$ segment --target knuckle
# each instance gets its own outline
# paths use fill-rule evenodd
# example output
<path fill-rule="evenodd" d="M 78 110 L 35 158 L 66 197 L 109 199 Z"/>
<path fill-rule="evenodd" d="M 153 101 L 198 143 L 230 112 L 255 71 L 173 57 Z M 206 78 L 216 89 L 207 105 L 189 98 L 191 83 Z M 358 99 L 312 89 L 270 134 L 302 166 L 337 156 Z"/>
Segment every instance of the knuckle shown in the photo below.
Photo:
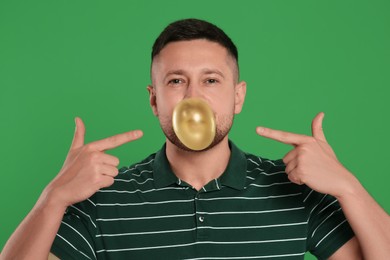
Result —
<path fill-rule="evenodd" d="M 110 143 L 114 143 L 114 144 L 118 142 L 119 141 L 119 137 L 117 136 L 112 136 L 108 138 L 108 140 Z"/>
<path fill-rule="evenodd" d="M 115 177 L 116 176 L 119 174 L 119 169 L 115 168 L 114 168 L 113 172 Z"/>
<path fill-rule="evenodd" d="M 300 146 L 298 149 L 297 147 L 298 151 L 298 157 L 303 157 L 307 156 L 308 153 L 310 153 L 311 149 L 310 147 L 306 145 L 304 145 Z"/>
<path fill-rule="evenodd" d="M 100 158 L 100 152 L 91 152 L 90 156 L 90 160 L 93 162 L 98 162 Z"/>
<path fill-rule="evenodd" d="M 87 152 L 93 151 L 94 149 L 94 147 L 92 143 L 88 144 L 87 144 L 83 146 L 83 150 Z"/>
<path fill-rule="evenodd" d="M 126 132 L 125 134 L 124 132 L 124 137 L 126 137 L 128 139 L 132 139 L 134 137 L 134 133 L 132 132 Z"/>
<path fill-rule="evenodd" d="M 302 164 L 303 163 L 299 164 L 298 164 L 296 168 L 296 170 L 298 174 L 302 174 L 304 170 L 304 168 Z"/>
<path fill-rule="evenodd" d="M 286 141 L 288 138 L 288 134 L 284 132 L 280 133 L 280 138 L 282 141 Z"/>
<path fill-rule="evenodd" d="M 288 156 L 285 156 L 285 158 L 284 156 L 282 160 L 285 165 L 287 164 L 287 158 L 286 157 Z"/>
<path fill-rule="evenodd" d="M 115 158 L 114 156 L 113 161 L 114 166 L 118 166 L 120 162 L 120 161 L 116 156 Z"/>
<path fill-rule="evenodd" d="M 297 169 L 299 166 L 300 168 L 303 163 L 304 161 L 304 156 L 301 154 L 299 154 L 296 158 L 297 165 Z"/>
<path fill-rule="evenodd" d="M 296 148 L 299 154 L 304 153 L 308 149 L 306 144 L 302 144 L 304 145 L 300 145 L 300 146 Z"/>
<path fill-rule="evenodd" d="M 97 164 L 93 164 L 92 167 L 94 173 L 100 173 L 100 166 Z"/>
<path fill-rule="evenodd" d="M 104 184 L 105 187 L 108 187 L 114 184 L 115 181 L 114 178 L 107 178 L 107 179 Z"/>
<path fill-rule="evenodd" d="M 300 181 L 301 183 L 305 183 L 307 178 L 305 177 L 307 176 L 304 175 L 300 176 Z"/>
<path fill-rule="evenodd" d="M 97 185 L 100 183 L 101 179 L 100 175 L 98 174 L 93 174 L 93 176 L 92 176 L 90 181 L 94 184 Z"/>
<path fill-rule="evenodd" d="M 289 180 L 294 183 L 296 182 L 296 179 L 294 174 L 289 174 L 288 177 Z"/>

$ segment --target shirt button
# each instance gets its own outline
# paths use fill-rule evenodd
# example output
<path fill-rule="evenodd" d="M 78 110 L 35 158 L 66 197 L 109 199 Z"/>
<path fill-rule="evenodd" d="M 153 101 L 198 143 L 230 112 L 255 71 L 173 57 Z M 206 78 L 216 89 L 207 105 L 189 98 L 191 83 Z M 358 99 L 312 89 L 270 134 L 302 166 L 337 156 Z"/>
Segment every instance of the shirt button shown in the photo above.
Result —
<path fill-rule="evenodd" d="M 199 219 L 199 221 L 203 223 L 204 221 L 204 216 L 200 216 Z"/>

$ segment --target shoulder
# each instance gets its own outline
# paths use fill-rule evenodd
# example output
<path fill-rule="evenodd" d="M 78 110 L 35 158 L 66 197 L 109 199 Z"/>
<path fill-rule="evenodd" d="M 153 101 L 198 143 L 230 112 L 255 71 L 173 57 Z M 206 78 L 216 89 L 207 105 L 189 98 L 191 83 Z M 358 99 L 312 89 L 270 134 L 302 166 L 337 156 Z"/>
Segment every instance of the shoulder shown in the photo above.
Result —
<path fill-rule="evenodd" d="M 141 161 L 132 164 L 128 166 L 123 167 L 119 169 L 119 173 L 116 179 L 125 179 L 137 177 L 146 176 L 151 173 L 153 172 L 154 162 L 156 154 L 157 153 L 153 153 Z"/>
<path fill-rule="evenodd" d="M 152 183 L 153 177 L 154 161 L 156 153 L 153 153 L 144 159 L 138 162 L 132 164 L 128 166 L 120 167 L 118 175 L 115 177 L 113 186 L 111 186 L 100 190 L 102 191 L 111 190 L 128 190 L 132 188 L 136 190 L 138 186 L 145 184 L 149 182 Z"/>
<path fill-rule="evenodd" d="M 247 162 L 247 170 L 246 172 L 248 181 L 247 184 L 249 186 L 255 186 L 257 185 L 263 188 L 269 187 L 274 192 L 279 192 L 281 194 L 293 194 L 297 196 L 293 196 L 298 199 L 301 203 L 305 203 L 308 197 L 316 198 L 321 197 L 322 194 L 319 194 L 311 189 L 305 185 L 298 185 L 290 181 L 287 174 L 285 170 L 286 166 L 282 159 L 269 159 L 265 157 L 260 156 L 244 152 Z M 311 199 L 310 202 L 314 202 Z"/>
<path fill-rule="evenodd" d="M 261 174 L 267 176 L 281 176 L 285 178 L 286 176 L 285 167 L 286 167 L 282 159 L 270 159 L 260 156 L 245 152 L 244 153 L 246 159 L 247 169 L 247 171 L 248 175 L 255 174 Z"/>

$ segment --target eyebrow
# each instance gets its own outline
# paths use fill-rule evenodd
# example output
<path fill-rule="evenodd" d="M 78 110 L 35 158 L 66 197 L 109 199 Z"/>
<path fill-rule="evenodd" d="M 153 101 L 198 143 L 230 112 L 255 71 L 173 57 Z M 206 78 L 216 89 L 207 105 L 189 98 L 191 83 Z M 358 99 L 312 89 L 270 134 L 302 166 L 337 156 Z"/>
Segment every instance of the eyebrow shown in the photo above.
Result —
<path fill-rule="evenodd" d="M 210 69 L 206 68 L 201 70 L 202 74 L 217 74 L 223 78 L 225 78 L 224 74 L 221 71 L 217 69 Z"/>
<path fill-rule="evenodd" d="M 219 70 L 217 69 L 213 69 L 205 68 L 201 70 L 201 73 L 204 74 L 208 75 L 211 74 L 217 74 L 223 78 L 225 78 L 224 74 Z M 181 69 L 177 70 L 172 70 L 168 71 L 164 77 L 164 80 L 168 77 L 172 75 L 184 75 L 187 73 L 183 70 L 179 70 Z"/>
<path fill-rule="evenodd" d="M 167 72 L 164 78 L 165 80 L 168 76 L 173 75 L 184 75 L 185 73 L 185 71 L 183 70 L 171 70 Z"/>

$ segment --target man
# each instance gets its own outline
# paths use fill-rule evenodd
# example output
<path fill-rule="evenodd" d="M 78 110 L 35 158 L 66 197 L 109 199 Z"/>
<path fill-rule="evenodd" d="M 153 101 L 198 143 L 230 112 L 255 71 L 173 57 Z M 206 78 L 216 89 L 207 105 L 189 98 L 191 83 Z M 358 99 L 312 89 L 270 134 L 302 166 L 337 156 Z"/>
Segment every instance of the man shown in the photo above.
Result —
<path fill-rule="evenodd" d="M 305 136 L 259 127 L 257 134 L 291 145 L 295 147 L 281 160 L 273 161 L 242 152 L 228 138 L 234 115 L 240 113 L 246 93 L 246 83 L 239 80 L 237 48 L 224 32 L 208 22 L 192 19 L 173 22 L 162 32 L 153 46 L 151 71 L 152 83 L 148 88 L 152 110 L 159 119 L 161 127 L 167 138 L 163 148 L 137 164 L 117 170 L 118 159 L 103 152 L 142 137 L 142 131 L 133 131 L 84 145 L 85 128 L 80 118 L 76 118 L 76 130 L 72 145 L 63 167 L 55 179 L 46 187 L 34 208 L 11 237 L 3 251 L 0 259 L 47 259 L 49 255 L 63 259 L 254 259 L 302 259 L 308 249 L 319 258 L 340 259 L 388 259 L 390 255 L 390 218 L 368 194 L 353 175 L 340 164 L 325 138 L 322 128 L 323 113 L 317 114 L 312 123 L 312 136 Z M 196 152 L 184 146 L 177 137 L 172 127 L 172 111 L 180 100 L 194 97 L 202 99 L 210 105 L 216 117 L 217 133 L 211 145 L 204 150 Z"/>

